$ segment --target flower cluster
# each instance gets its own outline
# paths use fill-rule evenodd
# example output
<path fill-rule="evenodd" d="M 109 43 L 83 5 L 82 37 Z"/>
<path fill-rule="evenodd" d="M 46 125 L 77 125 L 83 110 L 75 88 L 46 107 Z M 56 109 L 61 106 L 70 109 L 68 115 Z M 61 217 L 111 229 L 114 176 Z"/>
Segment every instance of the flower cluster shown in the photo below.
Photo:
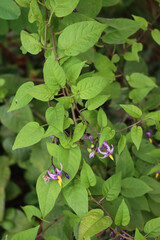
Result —
<path fill-rule="evenodd" d="M 63 167 L 61 163 L 60 162 L 61 167 L 60 171 L 58 168 L 55 168 L 55 171 L 53 175 L 49 170 L 48 170 L 46 174 L 46 175 L 43 176 L 43 178 L 46 184 L 48 183 L 50 179 L 57 180 L 59 185 L 61 186 L 62 184 L 62 177 L 63 179 L 62 173 L 62 171 L 69 180 L 69 176 L 64 170 L 63 172 Z"/>
<path fill-rule="evenodd" d="M 118 240 L 118 237 L 115 236 L 119 236 L 114 232 L 111 232 L 110 235 L 110 237 L 114 239 L 114 240 Z M 123 240 L 127 238 L 125 238 L 126 234 L 124 232 L 123 235 L 125 237 L 121 237 L 120 240 Z M 117 227 L 115 227 L 115 231 L 117 232 Z"/>
<path fill-rule="evenodd" d="M 90 158 L 94 157 L 96 152 L 99 153 L 101 153 L 103 156 L 99 158 L 103 158 L 110 157 L 113 161 L 114 159 L 113 157 L 112 154 L 114 150 L 114 148 L 112 144 L 111 147 L 109 145 L 107 141 L 103 142 L 103 143 L 100 147 L 96 147 L 96 143 L 94 143 L 94 140 L 92 135 L 90 134 L 84 134 L 84 139 L 89 139 L 91 143 L 91 146 L 87 149 L 89 153 L 89 158 Z"/>

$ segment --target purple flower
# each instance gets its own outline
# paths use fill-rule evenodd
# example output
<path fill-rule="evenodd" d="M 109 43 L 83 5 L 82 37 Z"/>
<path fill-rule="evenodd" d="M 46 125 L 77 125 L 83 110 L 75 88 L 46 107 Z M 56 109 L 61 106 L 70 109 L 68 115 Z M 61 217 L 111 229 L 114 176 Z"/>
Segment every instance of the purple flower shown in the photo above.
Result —
<path fill-rule="evenodd" d="M 158 178 L 160 173 L 160 170 L 156 173 L 155 178 Z"/>
<path fill-rule="evenodd" d="M 49 170 L 48 170 L 46 175 L 43 176 L 43 178 L 46 184 L 48 183 L 50 179 L 57 180 L 59 185 L 61 186 L 62 184 L 62 172 L 64 172 L 65 176 L 69 179 L 69 175 L 65 172 L 63 170 L 63 167 L 61 163 L 60 162 L 61 167 L 60 171 L 58 168 L 55 168 L 55 171 L 53 175 Z"/>
<path fill-rule="evenodd" d="M 90 133 L 87 133 L 83 135 L 84 139 L 89 139 L 91 142 L 91 144 L 94 144 L 93 137 Z"/>
<path fill-rule="evenodd" d="M 112 154 L 114 150 L 113 144 L 112 146 L 111 144 L 112 148 L 111 149 L 107 141 L 105 141 L 99 148 L 98 146 L 98 151 L 96 151 L 100 153 L 104 156 L 99 158 L 103 158 L 110 157 L 113 161 L 114 159 L 113 157 Z M 106 151 L 101 151 L 101 150 L 105 150 Z"/>
<path fill-rule="evenodd" d="M 95 152 L 93 151 L 89 154 L 89 158 L 91 158 L 95 156 Z"/>
<path fill-rule="evenodd" d="M 152 139 L 151 136 L 152 138 L 152 133 L 148 131 L 148 132 L 145 133 L 147 137 L 148 138 L 150 143 L 152 143 Z"/>
<path fill-rule="evenodd" d="M 76 13 L 79 11 L 76 9 L 76 8 L 72 11 Z"/>

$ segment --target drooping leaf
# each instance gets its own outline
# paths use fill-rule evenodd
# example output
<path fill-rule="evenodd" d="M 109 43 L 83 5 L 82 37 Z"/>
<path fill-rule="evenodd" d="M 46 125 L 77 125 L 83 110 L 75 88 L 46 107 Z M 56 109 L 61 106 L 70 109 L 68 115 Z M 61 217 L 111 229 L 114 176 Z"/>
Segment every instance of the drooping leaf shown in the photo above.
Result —
<path fill-rule="evenodd" d="M 97 77 L 89 77 L 85 78 L 78 82 L 77 87 L 78 92 L 81 98 L 84 99 L 90 99 L 97 96 L 101 91 L 102 93 L 102 91 L 106 85 L 106 82 L 104 78 L 99 76 L 95 76 Z"/>
<path fill-rule="evenodd" d="M 63 189 L 63 195 L 68 204 L 77 215 L 81 218 L 88 212 L 88 194 L 86 189 L 81 183 L 79 180 L 74 180 Z"/>
<path fill-rule="evenodd" d="M 120 225 L 125 226 L 129 224 L 130 218 L 129 210 L 124 200 L 125 199 L 123 199 L 117 211 L 115 219 L 115 223 L 116 225 Z"/>
<path fill-rule="evenodd" d="M 58 183 L 58 181 L 54 180 L 51 179 L 48 184 L 45 184 L 44 179 L 43 181 L 43 176 L 47 173 L 47 169 L 46 171 L 42 173 L 39 177 L 37 181 L 36 190 L 38 197 L 39 204 L 40 208 L 43 218 L 45 218 L 48 213 L 52 210 L 55 204 L 55 202 L 61 190 L 61 188 Z"/>
<path fill-rule="evenodd" d="M 89 186 L 93 186 L 91 187 L 95 186 L 96 182 L 96 178 L 94 173 L 91 167 L 90 167 L 84 160 L 83 165 L 80 175 L 80 179 L 83 186 L 84 185 L 87 189 Z"/>
<path fill-rule="evenodd" d="M 41 140 L 43 136 L 44 132 L 44 131 L 43 127 L 39 126 L 40 125 L 36 122 L 31 122 L 27 124 L 21 129 L 16 138 L 13 146 L 12 149 L 15 150 L 15 149 L 27 147 L 33 145 Z"/>
<path fill-rule="evenodd" d="M 9 20 L 16 19 L 19 17 L 21 12 L 20 13 L 20 9 L 17 5 L 13 0 L 7 0 L 5 1 L 0 1 L 0 18 Z"/>
<path fill-rule="evenodd" d="M 101 146 L 105 140 L 106 141 L 110 140 L 114 137 L 115 133 L 115 130 L 113 130 L 109 127 L 107 127 L 103 128 L 103 129 L 100 136 L 99 141 L 99 146 Z"/>
<path fill-rule="evenodd" d="M 54 56 L 52 55 L 48 57 L 44 65 L 43 71 L 44 75 L 44 80 L 47 86 L 54 92 L 55 92 L 61 88 L 63 88 L 65 87 L 66 79 L 65 74 L 62 68 L 57 61 L 56 61 Z"/>
<path fill-rule="evenodd" d="M 132 140 L 135 145 L 137 149 L 138 151 L 142 140 L 143 131 L 141 127 L 139 126 L 133 126 L 131 129 L 131 136 Z"/>
<path fill-rule="evenodd" d="M 101 18 L 99 19 L 103 21 L 102 22 L 106 23 L 109 27 L 105 30 L 106 34 L 102 37 L 102 40 L 106 43 L 111 44 L 115 44 L 126 39 L 137 31 L 141 26 L 141 24 L 140 23 L 133 20 L 124 18 L 120 18 L 116 19 L 117 18 L 109 19 L 101 19 Z"/>
<path fill-rule="evenodd" d="M 109 99 L 110 95 L 99 95 L 95 97 L 91 99 L 90 99 L 86 102 L 85 107 L 89 110 L 93 110 L 101 106 L 102 105 Z"/>
<path fill-rule="evenodd" d="M 108 216 L 104 216 L 104 212 L 100 209 L 94 209 L 90 211 L 82 218 L 81 224 L 80 222 L 79 233 L 78 240 L 82 240 L 85 238 L 91 237 L 109 227 L 112 223 L 112 219 Z"/>
<path fill-rule="evenodd" d="M 73 142 L 75 142 L 79 140 L 81 138 L 82 138 L 83 135 L 86 128 L 86 124 L 85 126 L 82 122 L 78 124 L 77 125 L 75 128 L 73 135 Z"/>
<path fill-rule="evenodd" d="M 62 132 L 63 131 L 64 117 L 65 112 L 64 107 L 62 103 L 57 103 L 55 107 L 54 108 L 52 107 L 48 108 L 46 112 L 46 119 L 50 126 L 52 126 Z"/>
<path fill-rule="evenodd" d="M 75 84 L 76 81 L 80 74 L 83 67 L 85 63 L 85 61 L 78 63 L 76 63 L 74 64 L 69 67 L 66 73 L 66 76 L 68 80 L 69 84 Z"/>
<path fill-rule="evenodd" d="M 49 101 L 53 99 L 54 98 L 54 94 L 56 94 L 52 91 L 50 89 L 47 85 L 41 84 L 36 86 L 35 86 L 28 90 L 27 92 L 28 94 L 36 99 L 40 100 L 41 101 Z"/>
<path fill-rule="evenodd" d="M 124 149 L 126 145 L 126 137 L 123 135 L 122 135 L 118 143 L 118 150 L 119 156 L 121 154 Z"/>
<path fill-rule="evenodd" d="M 26 215 L 29 221 L 31 221 L 32 217 L 35 216 L 39 218 L 41 218 L 41 214 L 40 210 L 36 207 L 31 205 L 27 205 L 23 207 L 22 208 Z"/>
<path fill-rule="evenodd" d="M 75 56 L 79 54 L 80 53 L 86 52 L 89 48 L 93 47 L 93 46 L 98 40 L 103 31 L 106 27 L 106 25 L 98 23 L 99 22 L 93 21 L 83 21 L 85 22 L 81 22 L 73 24 L 65 28 L 64 30 L 59 37 L 58 42 L 58 46 L 59 48 L 64 50 L 66 55 L 69 56 Z"/>
<path fill-rule="evenodd" d="M 12 238 L 11 240 L 26 240 L 30 239 L 31 240 L 35 240 L 38 230 L 39 226 L 35 226 L 37 227 L 31 228 L 30 229 L 20 232 L 16 233 Z"/>
<path fill-rule="evenodd" d="M 157 86 L 153 80 L 149 77 L 141 73 L 132 73 L 128 79 L 127 79 L 130 86 L 137 89 L 138 88 L 144 88 L 157 87 Z"/>
<path fill-rule="evenodd" d="M 154 237 L 154 238 L 159 236 L 160 234 L 160 226 L 159 228 L 160 224 L 160 217 L 156 218 L 150 220 L 145 224 L 144 228 L 144 232 L 150 237 Z"/>
<path fill-rule="evenodd" d="M 146 193 L 153 191 L 151 190 L 153 189 L 148 186 L 150 185 L 148 185 L 143 181 L 142 180 L 131 177 L 129 177 L 122 180 L 122 188 L 121 193 L 124 197 L 131 198 L 142 196 Z"/>
<path fill-rule="evenodd" d="M 38 39 L 39 38 L 38 34 L 30 34 L 27 32 L 23 30 L 22 32 L 21 30 L 21 36 L 20 34 L 22 45 L 26 51 L 34 55 L 38 54 L 41 50 L 41 44 Z"/>
<path fill-rule="evenodd" d="M 101 107 L 98 112 L 97 118 L 97 122 L 100 127 L 103 128 L 107 126 L 107 117 L 105 113 Z"/>
<path fill-rule="evenodd" d="M 116 174 L 112 175 L 109 179 L 107 179 L 103 185 L 102 191 L 104 196 L 108 201 L 112 201 L 116 199 L 118 196 L 121 190 L 121 173 Z"/>
<path fill-rule="evenodd" d="M 122 172 L 122 178 L 133 176 L 134 172 L 134 164 L 131 156 L 129 151 L 128 150 L 127 146 L 126 145 L 123 151 L 120 156 L 116 155 L 116 173 L 121 172 Z"/>
<path fill-rule="evenodd" d="M 146 240 L 146 238 L 141 234 L 137 228 L 136 229 L 136 230 L 134 238 L 136 240 Z"/>
<path fill-rule="evenodd" d="M 142 112 L 137 106 L 131 105 L 129 105 L 125 104 L 127 105 L 121 104 L 119 105 L 131 116 L 137 118 L 141 117 L 142 113 Z"/>
<path fill-rule="evenodd" d="M 157 29 L 153 29 L 151 32 L 152 37 L 157 44 L 160 45 L 160 31 Z"/>
<path fill-rule="evenodd" d="M 14 110 L 19 109 L 27 105 L 32 99 L 32 97 L 26 92 L 29 90 L 34 86 L 33 82 L 29 82 L 22 84 L 18 90 L 17 90 L 16 94 L 8 111 L 9 112 Z"/>
<path fill-rule="evenodd" d="M 80 0 L 60 0 L 62 1 L 56 0 L 50 0 L 51 9 L 54 10 L 56 16 L 59 17 L 63 17 L 68 15 L 73 12 L 73 11 L 76 7 L 79 1 Z"/>

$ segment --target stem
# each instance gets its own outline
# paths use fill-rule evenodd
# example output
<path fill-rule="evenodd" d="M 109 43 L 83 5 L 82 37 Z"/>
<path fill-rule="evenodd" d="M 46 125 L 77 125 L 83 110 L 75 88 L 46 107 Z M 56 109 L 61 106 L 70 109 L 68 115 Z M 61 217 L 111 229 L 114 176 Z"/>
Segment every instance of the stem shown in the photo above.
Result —
<path fill-rule="evenodd" d="M 129 126 L 118 131 L 115 132 L 118 133 L 119 133 L 130 128 L 131 128 L 131 127 L 143 122 L 151 119 L 152 118 L 146 118 L 148 119 L 144 119 L 140 120 L 137 122 L 133 124 L 132 124 Z"/>
<path fill-rule="evenodd" d="M 112 231 L 116 233 L 116 235 L 119 235 L 120 236 L 126 239 L 130 239 L 129 240 L 133 239 L 133 236 L 132 238 L 128 237 L 125 236 L 120 233 L 111 227 L 109 227 Z M 125 232 L 125 234 L 126 234 L 126 233 Z M 116 238 L 115 237 L 115 239 L 116 239 Z M 117 236 L 116 236 L 116 237 L 117 237 Z"/>
<path fill-rule="evenodd" d="M 54 220 L 38 235 L 39 236 L 43 234 L 53 225 L 58 221 L 66 215 L 61 215 L 61 216 Z"/>
<path fill-rule="evenodd" d="M 38 117 L 45 122 L 46 122 L 46 121 L 45 117 L 36 111 L 37 110 L 32 109 L 32 112 Z"/>
<path fill-rule="evenodd" d="M 97 134 L 97 136 L 100 135 L 101 133 L 97 132 L 95 129 L 92 128 L 89 123 L 86 120 L 79 109 L 76 103 L 75 100 L 74 101 L 75 106 L 78 113 L 78 112 L 88 127 Z M 74 98 L 73 98 L 74 99 Z"/>
<path fill-rule="evenodd" d="M 56 61 L 58 61 L 58 56 L 56 51 L 55 42 L 54 33 L 51 26 L 49 26 L 51 32 L 52 38 L 52 43 L 53 41 L 52 46 L 52 47 L 55 57 Z"/>

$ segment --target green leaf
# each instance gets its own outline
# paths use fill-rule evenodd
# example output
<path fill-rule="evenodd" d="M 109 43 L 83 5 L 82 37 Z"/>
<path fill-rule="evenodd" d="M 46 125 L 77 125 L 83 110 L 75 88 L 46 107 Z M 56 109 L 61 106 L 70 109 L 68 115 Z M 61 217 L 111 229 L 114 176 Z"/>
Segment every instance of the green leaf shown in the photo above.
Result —
<path fill-rule="evenodd" d="M 14 1 L 10 0 L 5 0 L 7 1 L 0 1 L 0 18 L 9 20 L 16 19 L 20 16 L 21 12 L 20 13 L 20 9 Z"/>
<path fill-rule="evenodd" d="M 74 131 L 73 136 L 73 143 L 76 142 L 81 139 L 83 135 L 86 128 L 86 124 L 85 126 L 82 122 L 78 124 L 77 124 Z"/>
<path fill-rule="evenodd" d="M 115 133 L 115 130 L 113 130 L 109 127 L 107 127 L 103 128 L 103 129 L 100 136 L 99 141 L 99 146 L 101 146 L 105 140 L 106 141 L 110 140 L 114 137 Z"/>
<path fill-rule="evenodd" d="M 134 89 L 129 92 L 129 98 L 132 99 L 133 103 L 136 104 L 142 101 L 148 94 L 153 88 L 151 87 L 149 88 L 144 88 Z"/>
<path fill-rule="evenodd" d="M 140 118 L 142 114 L 142 112 L 137 106 L 131 105 L 129 105 L 125 104 L 127 105 L 120 104 L 121 107 L 131 116 L 136 118 Z"/>
<path fill-rule="evenodd" d="M 55 98 L 55 100 L 63 104 L 64 108 L 67 109 L 71 108 L 73 102 L 73 98 L 68 96 L 64 96 L 66 97 Z"/>
<path fill-rule="evenodd" d="M 148 24 L 147 20 L 144 18 L 140 16 L 133 15 L 131 16 L 135 19 L 134 20 L 141 23 L 141 29 L 145 31 L 147 30 Z"/>
<path fill-rule="evenodd" d="M 48 86 L 44 84 L 42 84 L 32 87 L 30 90 L 29 89 L 27 93 L 36 99 L 40 100 L 41 101 L 49 101 L 53 99 L 54 97 L 54 95 L 55 93 L 51 91 L 49 87 Z"/>
<path fill-rule="evenodd" d="M 89 77 L 85 78 L 78 82 L 77 87 L 77 88 L 79 92 L 80 97 L 83 99 L 90 99 L 97 96 L 99 94 L 100 94 L 106 85 L 106 81 L 103 77 L 97 76 L 95 77 Z"/>
<path fill-rule="evenodd" d="M 104 196 L 107 199 L 105 200 L 111 201 L 115 200 L 118 196 L 121 191 L 121 171 L 120 173 L 112 175 L 109 179 L 107 179 L 103 185 L 102 191 Z"/>
<path fill-rule="evenodd" d="M 74 178 L 76 174 L 79 169 L 79 167 L 81 160 L 81 152 L 79 147 L 78 146 L 73 148 L 67 149 L 65 149 L 61 146 L 59 146 L 58 153 L 58 164 L 60 164 L 60 162 L 63 166 L 63 170 L 69 175 L 70 179 L 64 178 L 63 179 L 63 187 L 64 187 Z"/>
<path fill-rule="evenodd" d="M 18 109 L 19 109 L 27 105 L 32 99 L 32 98 L 28 93 L 29 89 L 30 91 L 34 85 L 33 82 L 27 82 L 23 84 L 22 84 L 17 91 L 15 96 L 9 109 L 8 112 Z"/>
<path fill-rule="evenodd" d="M 102 108 L 100 108 L 97 115 L 97 122 L 100 127 L 103 128 L 107 126 L 107 117 L 105 113 Z"/>
<path fill-rule="evenodd" d="M 37 0 L 31 0 L 29 13 L 28 15 L 28 19 L 30 23 L 34 23 L 32 22 L 37 21 L 40 23 L 42 23 L 43 20 L 41 11 L 38 5 Z"/>
<path fill-rule="evenodd" d="M 90 17 L 90 21 L 92 17 L 93 19 L 97 16 L 100 11 L 102 7 L 102 0 L 96 1 L 98 0 L 91 0 L 87 1 L 83 0 L 80 0 L 78 5 L 76 9 L 78 10 L 78 14 L 81 14 L 81 16 L 85 16 L 85 17 L 89 16 Z"/>
<path fill-rule="evenodd" d="M 56 61 L 54 56 L 52 55 L 48 57 L 44 65 L 43 71 L 44 75 L 44 80 L 47 86 L 54 92 L 59 91 L 60 88 L 64 88 L 65 87 L 66 79 L 65 74 L 62 68 L 57 61 Z"/>
<path fill-rule="evenodd" d="M 108 228 L 112 223 L 112 219 L 108 216 L 104 216 L 104 212 L 100 209 L 94 209 L 90 211 L 82 218 L 81 224 L 80 222 L 79 233 L 78 240 L 82 240 L 93 236 L 98 233 Z"/>
<path fill-rule="evenodd" d="M 77 79 L 79 76 L 83 67 L 84 67 L 85 61 L 84 62 L 76 63 L 72 65 L 68 68 L 66 73 L 66 77 L 70 85 L 71 84 L 75 84 Z"/>
<path fill-rule="evenodd" d="M 149 172 L 148 171 L 147 175 L 150 175 L 159 171 L 160 167 L 160 163 L 158 163 L 158 164 L 151 168 Z"/>
<path fill-rule="evenodd" d="M 116 173 L 121 172 L 122 172 L 122 178 L 133 176 L 134 172 L 134 164 L 131 156 L 129 151 L 128 150 L 127 146 L 126 145 L 123 151 L 120 156 L 116 155 Z"/>
<path fill-rule="evenodd" d="M 81 218 L 88 212 L 88 194 L 86 189 L 81 183 L 79 180 L 74 180 L 63 189 L 63 195 L 68 204 L 77 215 Z"/>
<path fill-rule="evenodd" d="M 126 137 L 123 135 L 122 135 L 118 143 L 118 150 L 119 156 L 121 154 L 124 149 L 126 145 Z"/>
<path fill-rule="evenodd" d="M 105 43 L 112 44 L 116 44 L 120 41 L 122 41 L 126 39 L 137 31 L 141 26 L 141 24 L 140 23 L 130 19 L 125 18 L 111 19 L 104 19 L 100 18 L 100 20 L 109 26 L 105 31 L 106 34 L 102 37 L 102 39 Z"/>
<path fill-rule="evenodd" d="M 55 204 L 56 200 L 58 196 L 61 191 L 61 187 L 59 186 L 58 181 L 54 180 L 51 179 L 48 184 L 45 184 L 44 179 L 43 181 L 43 177 L 47 172 L 48 171 L 44 171 L 39 177 L 37 181 L 36 188 L 36 192 L 37 192 L 40 209 L 43 217 L 44 219 L 48 213 L 52 210 Z"/>
<path fill-rule="evenodd" d="M 138 88 L 152 88 L 157 87 L 157 86 L 153 80 L 151 80 L 153 79 L 141 73 L 132 73 L 128 79 L 127 79 L 130 86 L 137 89 Z"/>
<path fill-rule="evenodd" d="M 154 237 L 154 238 L 159 236 L 160 234 L 160 217 L 156 218 L 150 220 L 146 223 L 144 227 L 144 231 L 148 236 L 149 237 Z"/>
<path fill-rule="evenodd" d="M 133 126 L 131 129 L 131 138 L 137 149 L 138 151 L 142 140 L 143 131 L 141 127 L 139 126 Z"/>
<path fill-rule="evenodd" d="M 151 189 L 153 188 L 151 188 L 143 181 L 142 180 L 131 177 L 129 177 L 122 180 L 122 187 L 121 194 L 125 197 L 129 198 L 133 198 L 142 196 L 147 193 L 153 190 Z"/>
<path fill-rule="evenodd" d="M 41 48 L 41 44 L 38 39 L 39 38 L 38 34 L 30 34 L 27 32 L 23 30 L 21 32 L 20 38 L 21 37 L 22 46 L 23 46 L 26 51 L 34 55 L 38 54 L 42 49 Z"/>
<path fill-rule="evenodd" d="M 63 132 L 64 117 L 65 111 L 64 107 L 62 103 L 57 103 L 55 107 L 53 108 L 54 107 L 49 107 L 46 112 L 46 119 L 49 124 L 50 125 L 56 128 L 60 131 Z"/>
<path fill-rule="evenodd" d="M 116 225 L 120 225 L 125 226 L 129 224 L 130 220 L 130 216 L 128 208 L 124 200 L 125 199 L 123 199 L 117 211 L 115 219 L 115 223 Z"/>
<path fill-rule="evenodd" d="M 56 158 L 57 158 L 58 152 L 58 145 L 55 143 L 53 143 L 47 142 L 47 149 L 50 155 Z"/>
<path fill-rule="evenodd" d="M 9 107 L 4 105 L 5 106 L 0 107 L 0 119 L 3 125 L 5 126 L 9 129 L 14 132 L 19 132 L 24 125 L 31 121 L 33 121 L 33 116 L 31 111 L 29 107 L 30 106 L 25 106 L 24 108 L 13 111 L 8 113 L 7 110 L 8 112 Z"/>
<path fill-rule="evenodd" d="M 153 191 L 148 194 L 151 195 L 160 194 L 160 183 L 156 181 L 156 180 L 151 177 L 147 176 L 141 176 L 141 180 L 143 180 L 149 187 L 153 189 Z"/>
<path fill-rule="evenodd" d="M 23 207 L 21 207 L 25 213 L 29 221 L 31 221 L 33 216 L 35 216 L 39 218 L 41 218 L 41 214 L 40 210 L 36 207 L 31 205 L 27 205 Z"/>
<path fill-rule="evenodd" d="M 83 165 L 80 175 L 80 179 L 83 186 L 84 184 L 85 188 L 89 188 L 89 186 L 93 186 L 92 187 L 96 185 L 96 178 L 94 172 L 93 172 L 91 167 L 90 167 L 84 160 Z"/>
<path fill-rule="evenodd" d="M 26 240 L 30 239 L 31 240 L 35 240 L 39 227 L 40 226 L 36 226 L 36 227 L 23 231 L 15 234 L 11 239 L 12 240 Z"/>
<path fill-rule="evenodd" d="M 31 122 L 27 124 L 21 129 L 16 138 L 14 144 L 12 148 L 14 150 L 19 148 L 23 148 L 26 147 L 31 146 L 38 142 L 42 139 L 44 132 L 44 131 L 43 127 L 39 126 L 40 125 L 36 122 Z"/>
<path fill-rule="evenodd" d="M 102 4 L 104 7 L 108 7 L 113 6 L 119 3 L 120 0 L 103 0 L 102 3 Z"/>
<path fill-rule="evenodd" d="M 110 95 L 99 95 L 95 97 L 91 99 L 90 99 L 86 102 L 85 107 L 89 109 L 87 110 L 93 110 L 101 106 L 102 105 L 109 99 Z"/>
<path fill-rule="evenodd" d="M 29 7 L 30 5 L 30 0 L 15 0 L 17 3 L 18 4 L 22 7 Z"/>
<path fill-rule="evenodd" d="M 152 37 L 157 44 L 160 45 L 160 31 L 157 29 L 155 29 L 151 31 L 151 33 Z"/>
<path fill-rule="evenodd" d="M 86 52 L 89 49 L 95 45 L 103 31 L 106 27 L 106 25 L 98 23 L 99 22 L 93 21 L 83 21 L 85 22 L 81 22 L 73 24 L 65 28 L 64 30 L 59 37 L 58 42 L 58 47 L 63 50 L 65 50 L 65 54 L 68 56 L 75 56 L 79 54 L 80 53 Z"/>
<path fill-rule="evenodd" d="M 125 52 L 124 57 L 125 60 L 130 61 L 135 61 L 139 62 L 140 61 L 139 57 L 138 52 L 142 51 L 143 47 L 144 46 L 140 43 L 134 43 L 132 46 L 132 51 L 130 52 Z"/>
<path fill-rule="evenodd" d="M 73 12 L 73 11 L 76 7 L 79 1 L 80 0 L 60 0 L 62 1 L 56 0 L 50 0 L 50 4 L 52 9 L 55 13 L 56 16 L 59 17 L 63 17 L 68 15 Z"/>
<path fill-rule="evenodd" d="M 137 228 L 136 227 L 135 237 L 134 235 L 134 240 L 146 240 L 146 238 L 141 234 Z"/>

